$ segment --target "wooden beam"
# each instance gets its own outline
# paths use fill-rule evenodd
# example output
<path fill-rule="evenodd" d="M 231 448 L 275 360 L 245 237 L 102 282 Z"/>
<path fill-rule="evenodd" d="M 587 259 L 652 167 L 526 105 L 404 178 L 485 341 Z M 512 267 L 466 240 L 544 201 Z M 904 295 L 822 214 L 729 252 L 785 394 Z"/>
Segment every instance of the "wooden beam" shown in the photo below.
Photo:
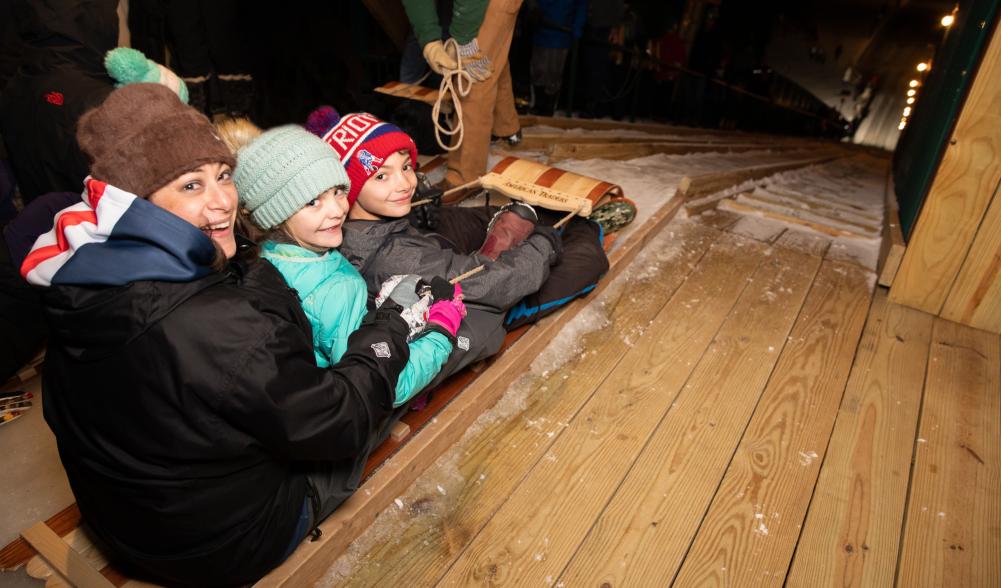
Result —
<path fill-rule="evenodd" d="M 632 159 L 654 154 L 679 154 L 709 152 L 741 152 L 766 149 L 762 145 L 756 144 L 649 142 L 591 142 L 587 143 L 554 143 L 546 150 L 549 154 L 548 162 L 552 163 L 568 159 L 597 159 L 620 160 Z"/>
<path fill-rule="evenodd" d="M 741 213 L 755 215 L 779 221 L 784 223 L 806 227 L 832 237 L 846 237 L 866 239 L 874 239 L 874 235 L 867 235 L 833 227 L 801 218 L 769 210 L 754 207 L 729 199 L 723 199 L 719 205 L 720 209 Z"/>
<path fill-rule="evenodd" d="M 782 161 L 773 163 L 699 175 L 683 177 L 677 188 L 675 196 L 686 200 L 686 209 L 689 214 L 695 214 L 714 207 L 718 201 L 704 197 L 735 186 L 747 181 L 760 179 L 780 172 L 831 161 L 839 156 L 833 153 L 804 159 Z"/>
<path fill-rule="evenodd" d="M 969 254 L 996 188 L 1001 180 L 1001 166 L 998 161 L 1001 150 L 1001 28 L 996 26 L 942 158 L 890 291 L 890 300 L 937 315 L 941 313 L 964 261 Z"/>
<path fill-rule="evenodd" d="M 878 284 L 887 288 L 891 287 L 904 255 L 906 247 L 901 230 L 899 214 L 899 208 L 893 188 L 892 174 L 888 172 L 885 200 L 884 232 L 880 259 Z"/>
<path fill-rule="evenodd" d="M 934 326 L 918 438 L 916 444 L 897 585 L 909 587 L 966 586 L 995 586 L 1001 576 L 1001 534 L 997 531 L 1001 514 L 1001 408 L 1001 386 L 998 367 L 1001 362 L 998 336 L 938 318 Z"/>
<path fill-rule="evenodd" d="M 559 312 L 541 321 L 478 377 L 475 383 L 465 390 L 457 401 L 446 407 L 437 418 L 416 434 L 328 519 L 319 526 L 323 533 L 319 540 L 303 543 L 284 563 L 258 582 L 255 586 L 299 586 L 316 581 L 357 536 L 439 456 L 456 442 L 481 413 L 497 402 L 510 382 L 511 375 L 523 371 L 560 330 L 564 323 L 586 306 L 589 300 L 578 299 Z M 681 204 L 679 200 L 671 200 L 660 208 L 617 249 L 609 256 L 610 268 L 591 296 L 598 294 L 622 271 L 659 229 L 675 216 Z"/>
<path fill-rule="evenodd" d="M 933 321 L 932 315 L 887 302 L 885 289 L 876 293 L 825 458 L 787 582 L 788 587 L 836 586 L 893 586 L 908 486 L 908 476 L 921 402 Z"/>
<path fill-rule="evenodd" d="M 37 522 L 20 533 L 58 573 L 70 581 L 72 585 L 81 588 L 115 588 L 112 584 L 66 543 L 51 529 L 42 522 Z"/>

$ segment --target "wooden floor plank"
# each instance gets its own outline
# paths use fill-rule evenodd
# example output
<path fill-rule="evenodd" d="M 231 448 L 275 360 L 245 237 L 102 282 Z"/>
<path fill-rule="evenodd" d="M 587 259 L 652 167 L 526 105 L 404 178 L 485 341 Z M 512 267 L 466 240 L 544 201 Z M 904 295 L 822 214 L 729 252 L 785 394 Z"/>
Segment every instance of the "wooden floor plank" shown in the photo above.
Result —
<path fill-rule="evenodd" d="M 556 436 L 630 349 L 721 233 L 689 222 L 679 222 L 666 227 L 664 237 L 673 232 L 679 249 L 676 254 L 664 255 L 671 239 L 656 239 L 649 246 L 658 250 L 641 255 L 622 286 L 612 285 L 602 308 L 610 324 L 587 335 L 582 343 L 581 356 L 534 382 L 526 395 L 527 408 L 517 417 L 498 422 L 484 429 L 465 446 L 455 466 L 464 483 L 444 494 L 431 485 L 430 491 L 408 501 L 411 505 L 400 524 L 404 529 L 372 547 L 350 567 L 350 577 L 334 585 L 357 586 L 433 585 L 493 514 L 505 502 L 527 471 L 547 453 Z"/>
<path fill-rule="evenodd" d="M 818 258 L 787 250 L 775 250 L 758 271 L 642 454 L 559 580 L 567 586 L 667 586 L 675 575 L 759 399 L 822 261 Z"/>
<path fill-rule="evenodd" d="M 817 484 L 787 583 L 791 587 L 850 586 L 892 586 L 898 557 L 911 461 L 934 317 L 925 313 L 887 302 L 885 290 L 879 290 L 875 297 Z"/>
<path fill-rule="evenodd" d="M 1001 579 L 1001 480 L 1001 464 L 1001 389 L 999 382 L 1000 353 L 998 336 L 940 319 L 935 320 L 921 419 L 916 447 L 910 500 L 908 504 L 898 583 L 902 587 L 943 586 L 997 586 Z"/>
<path fill-rule="evenodd" d="M 700 214 L 690 217 L 693 222 L 721 230 L 725 230 L 739 220 L 743 216 L 733 213 L 714 209 L 710 209 Z"/>
<path fill-rule="evenodd" d="M 868 309 L 872 274 L 854 266 L 825 260 L 763 395 L 676 579 L 679 586 L 695 586 L 723 584 L 738 586 L 782 585 L 827 445 Z"/>
<path fill-rule="evenodd" d="M 831 240 L 826 236 L 810 232 L 788 229 L 774 243 L 776 247 L 785 248 L 803 252 L 811 255 L 823 258 L 831 245 Z"/>
<path fill-rule="evenodd" d="M 506 584 L 517 586 L 552 581 L 561 571 L 636 458 L 640 450 L 687 379 L 762 259 L 763 245 L 726 234 L 713 247 L 637 343 L 558 438 L 545 458 L 540 461 L 444 576 L 441 585 Z"/>

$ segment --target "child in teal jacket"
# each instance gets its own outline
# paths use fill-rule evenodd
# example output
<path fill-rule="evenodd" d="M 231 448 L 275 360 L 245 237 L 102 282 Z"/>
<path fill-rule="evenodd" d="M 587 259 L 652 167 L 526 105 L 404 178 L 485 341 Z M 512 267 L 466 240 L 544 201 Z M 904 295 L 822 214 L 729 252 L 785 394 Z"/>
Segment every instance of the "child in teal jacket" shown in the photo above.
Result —
<path fill-rule="evenodd" d="M 368 311 L 366 283 L 358 272 L 336 249 L 342 240 L 341 227 L 348 211 L 347 196 L 349 180 L 335 153 L 322 141 L 300 127 L 289 125 L 267 131 L 239 151 L 238 165 L 234 176 L 241 203 L 253 224 L 267 234 L 261 245 L 261 255 L 278 269 L 290 287 L 296 291 L 312 327 L 315 358 L 319 367 L 327 367 L 337 362 L 345 351 L 350 334 L 358 328 Z M 403 285 L 393 291 L 392 300 L 409 309 L 403 313 L 412 327 L 409 361 L 397 381 L 395 407 L 406 403 L 435 377 L 450 354 L 464 310 L 461 299 L 452 292 L 436 301 L 415 291 L 415 280 L 403 280 Z M 435 284 L 440 295 L 442 286 Z"/>

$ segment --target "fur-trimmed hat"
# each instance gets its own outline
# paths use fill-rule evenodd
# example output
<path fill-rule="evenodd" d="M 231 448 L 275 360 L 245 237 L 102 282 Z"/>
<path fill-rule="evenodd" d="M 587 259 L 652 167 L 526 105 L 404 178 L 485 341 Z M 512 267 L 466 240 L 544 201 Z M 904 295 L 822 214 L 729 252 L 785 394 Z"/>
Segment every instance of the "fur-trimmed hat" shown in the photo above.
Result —
<path fill-rule="evenodd" d="M 417 164 L 417 148 L 411 137 L 399 128 L 368 113 L 352 113 L 342 117 L 331 106 L 323 106 L 310 113 L 306 126 L 307 130 L 320 137 L 335 150 L 351 181 L 351 188 L 348 194 L 348 202 L 353 205 L 366 181 L 374 174 L 389 156 L 401 150 L 408 150 L 413 164 Z"/>
<path fill-rule="evenodd" d="M 85 113 L 78 122 L 77 140 L 81 149 L 91 160 L 91 176 L 141 197 L 147 197 L 182 174 L 208 163 L 224 163 L 235 167 L 234 157 L 206 117 L 180 101 L 179 96 L 161 84 L 139 83 L 125 86 L 110 93 L 103 103 Z"/>
<path fill-rule="evenodd" d="M 234 177 L 241 204 L 249 211 L 254 222 L 261 228 L 267 230 L 282 223 L 322 193 L 337 186 L 348 186 L 350 181 L 336 155 L 324 142 L 297 125 L 286 125 L 266 131 L 239 151 L 239 162 Z"/>

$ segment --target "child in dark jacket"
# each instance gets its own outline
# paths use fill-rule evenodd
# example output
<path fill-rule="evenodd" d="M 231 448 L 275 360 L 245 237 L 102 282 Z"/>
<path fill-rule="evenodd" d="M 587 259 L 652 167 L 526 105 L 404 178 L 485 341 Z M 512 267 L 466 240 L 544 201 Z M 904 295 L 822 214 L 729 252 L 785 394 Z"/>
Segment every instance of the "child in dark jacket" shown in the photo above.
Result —
<path fill-rule="evenodd" d="M 250 215 L 251 222 L 267 235 L 261 244 L 261 256 L 274 265 L 297 294 L 312 326 L 315 356 L 319 368 L 337 363 L 346 350 L 349 335 L 359 328 L 366 313 L 366 285 L 360 274 L 337 250 L 342 240 L 342 227 L 348 212 L 347 195 L 350 182 L 334 152 L 318 138 L 296 125 L 287 125 L 267 131 L 239 150 L 239 163 L 234 176 L 241 204 Z M 410 342 L 410 358 L 397 382 L 394 406 L 403 405 L 430 382 L 448 358 L 464 310 L 461 300 L 431 300 L 430 295 L 420 296 L 415 292 L 416 308 L 407 315 L 418 329 L 426 323 Z"/>
<path fill-rule="evenodd" d="M 474 361 L 497 353 L 507 330 L 539 319 L 577 296 L 588 293 L 608 267 L 598 225 L 583 219 L 574 219 L 561 234 L 551 226 L 561 214 L 542 212 L 538 224 L 534 209 L 522 203 L 503 210 L 479 208 L 450 207 L 440 210 L 440 226 L 437 232 L 413 226 L 407 217 L 418 184 L 414 166 L 417 156 L 415 144 L 405 132 L 366 113 L 349 114 L 342 118 L 330 107 L 322 107 L 312 114 L 306 128 L 326 141 L 337 152 L 352 182 L 347 201 L 351 206 L 340 251 L 360 271 L 368 285 L 370 294 L 376 292 L 384 280 L 395 274 L 406 273 L 453 278 L 482 265 L 484 270 L 461 281 L 468 313 L 457 335 L 457 346 L 435 383 Z"/>

